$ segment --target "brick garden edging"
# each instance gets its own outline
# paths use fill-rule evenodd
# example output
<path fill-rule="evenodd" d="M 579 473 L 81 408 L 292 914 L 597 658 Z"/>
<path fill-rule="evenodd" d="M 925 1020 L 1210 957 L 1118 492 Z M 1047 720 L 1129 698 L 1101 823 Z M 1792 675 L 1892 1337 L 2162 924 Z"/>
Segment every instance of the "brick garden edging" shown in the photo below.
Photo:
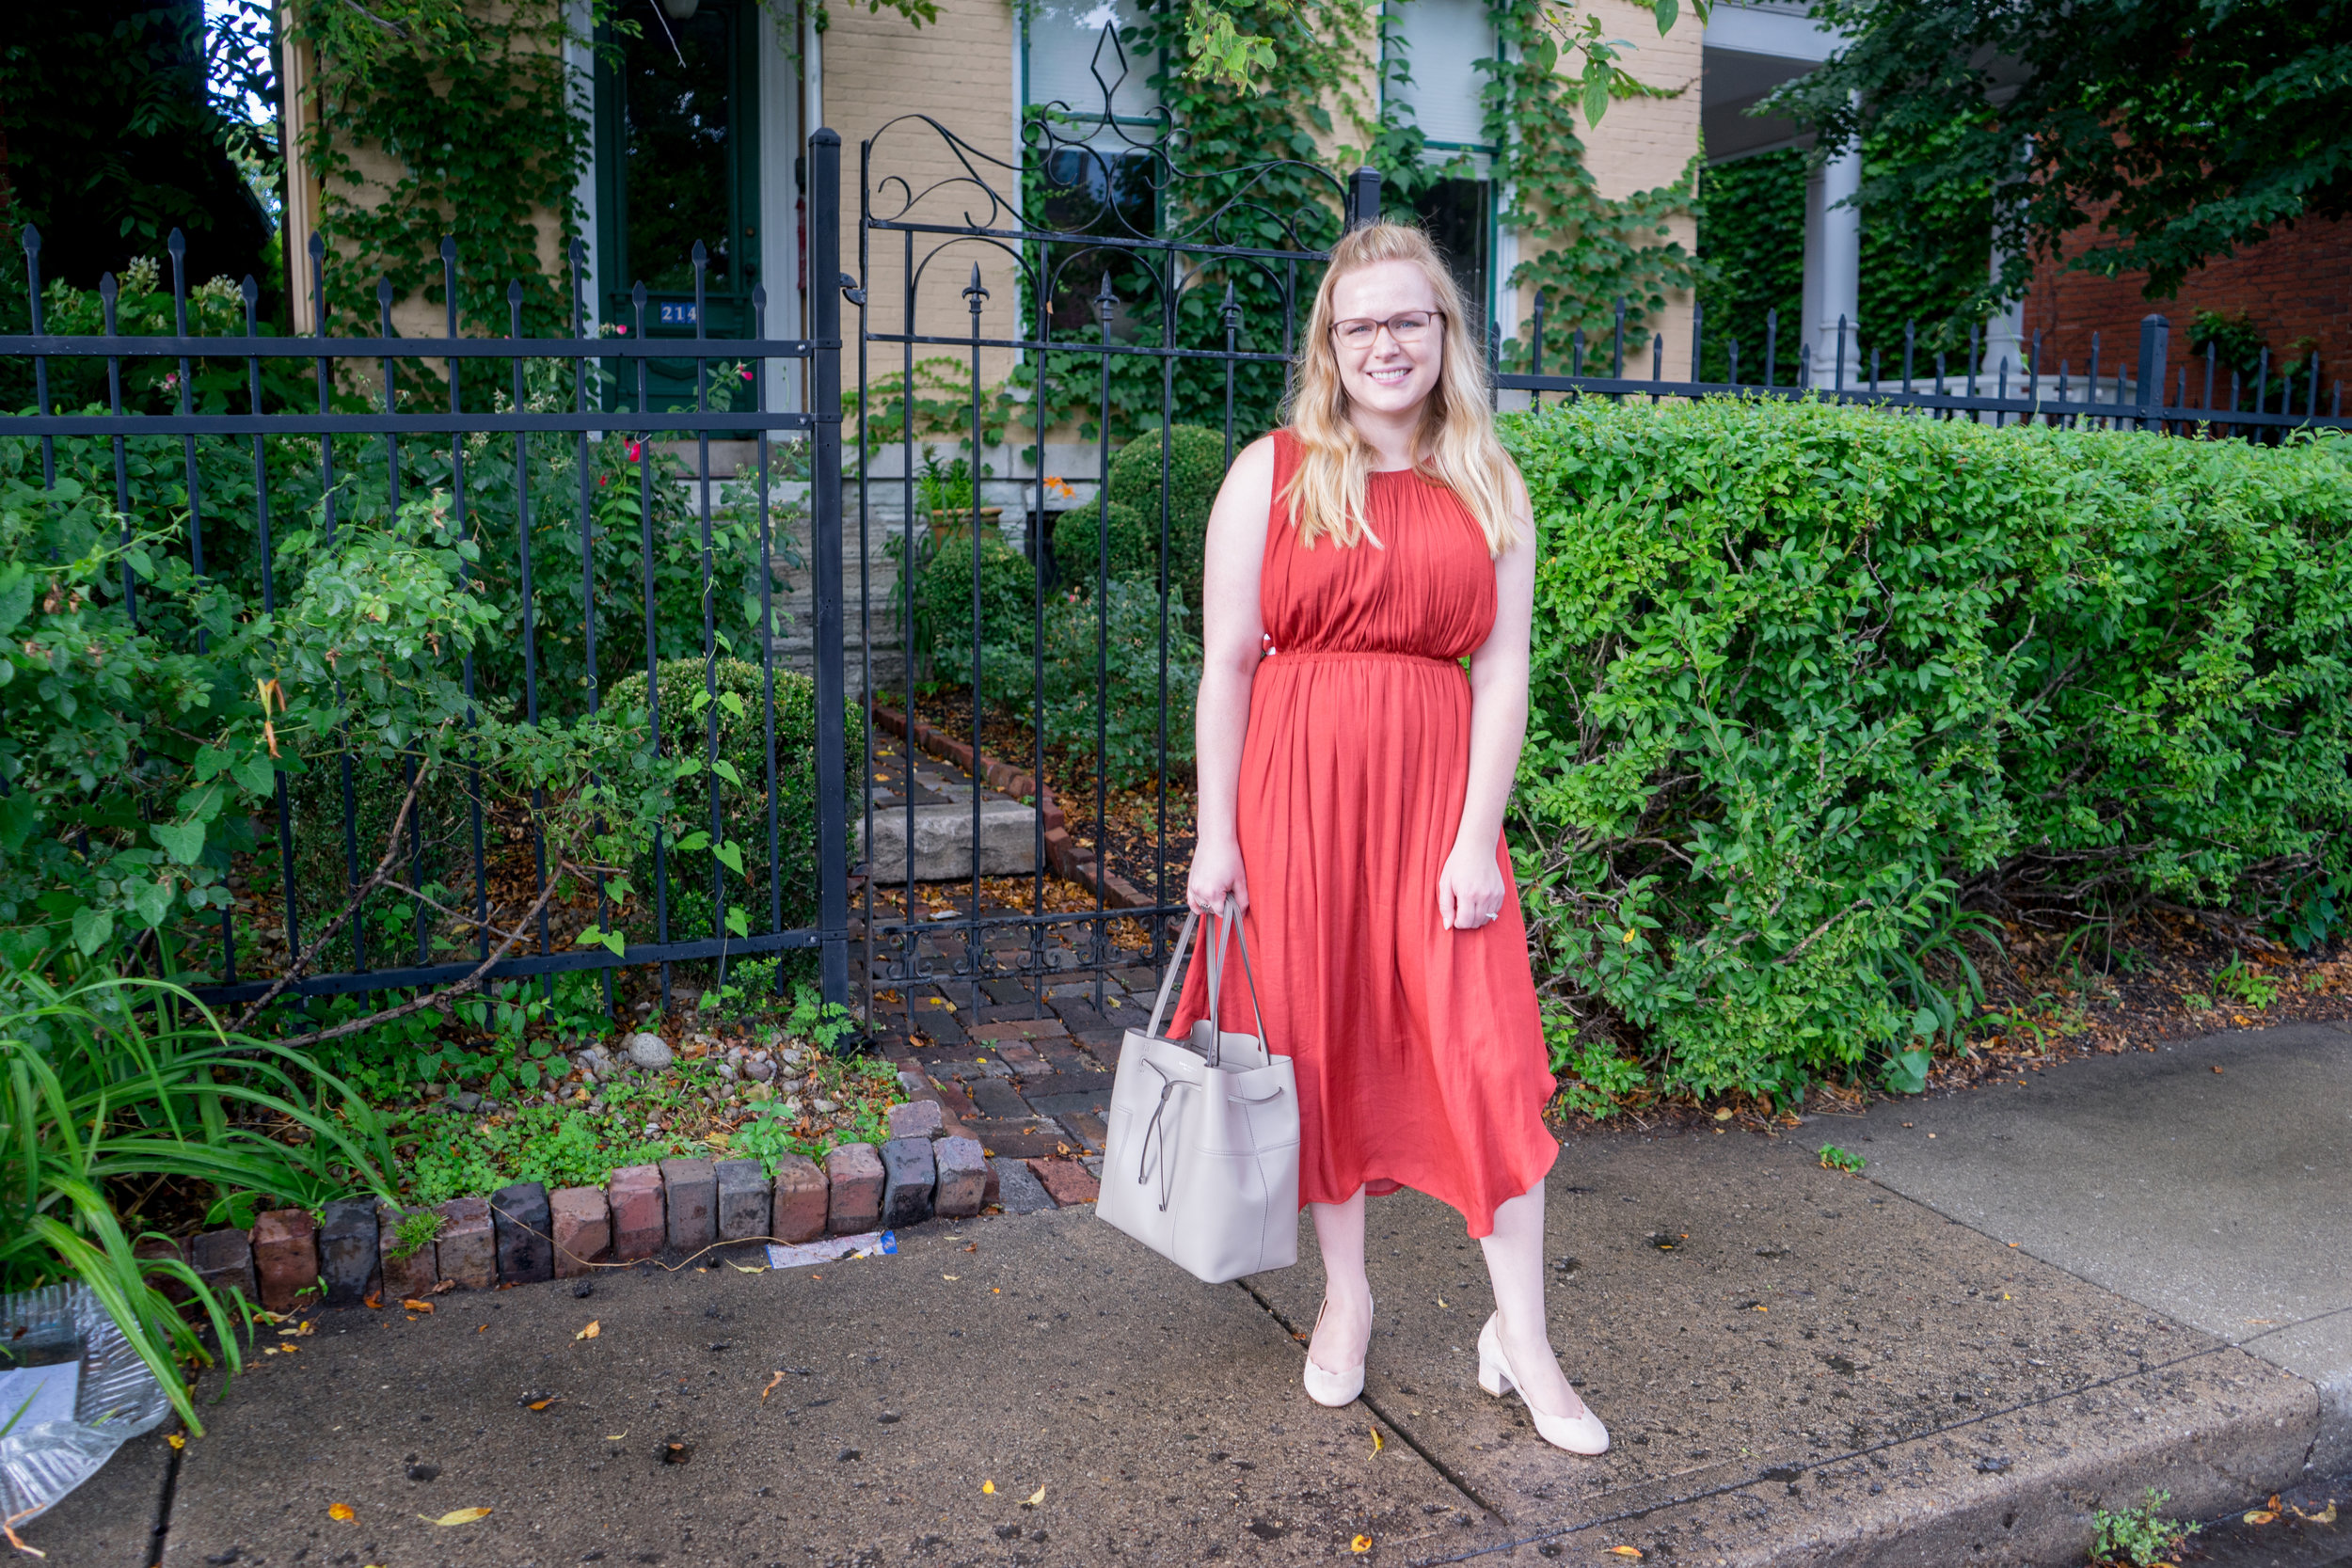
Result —
<path fill-rule="evenodd" d="M 483 1290 L 592 1275 L 598 1269 L 730 1244 L 770 1241 L 798 1243 L 942 1218 L 972 1218 L 997 1199 L 998 1176 L 977 1139 L 950 1132 L 939 1102 L 920 1100 L 890 1106 L 888 1141 L 838 1145 L 819 1163 L 796 1154 L 783 1157 L 771 1180 L 758 1160 L 678 1158 L 612 1171 L 605 1185 L 548 1190 L 537 1182 L 516 1183 L 486 1196 L 461 1196 L 435 1206 L 443 1220 L 436 1241 L 395 1258 L 401 1208 L 366 1196 L 330 1202 L 318 1219 L 302 1208 L 260 1213 L 250 1232 L 232 1228 L 197 1234 L 184 1248 L 197 1275 L 216 1291 L 234 1286 L 269 1311 L 292 1310 L 313 1290 L 326 1306 L 347 1307 L 415 1297 L 450 1287 Z M 1073 1161 L 1029 1162 L 1056 1204 L 1092 1201 L 1090 1180 Z"/>
<path fill-rule="evenodd" d="M 1149 909 L 1155 902 L 1118 873 L 1098 869 L 1100 851 L 1079 846 L 1068 832 L 1064 814 L 1049 789 L 1037 777 L 980 752 L 977 756 L 971 744 L 951 738 L 917 716 L 913 718 L 877 703 L 872 709 L 876 725 L 940 760 L 954 764 L 995 790 L 1016 800 L 1032 796 L 1041 803 L 1044 820 L 1044 847 L 1048 866 L 1056 875 L 1097 893 L 1110 909 Z"/>

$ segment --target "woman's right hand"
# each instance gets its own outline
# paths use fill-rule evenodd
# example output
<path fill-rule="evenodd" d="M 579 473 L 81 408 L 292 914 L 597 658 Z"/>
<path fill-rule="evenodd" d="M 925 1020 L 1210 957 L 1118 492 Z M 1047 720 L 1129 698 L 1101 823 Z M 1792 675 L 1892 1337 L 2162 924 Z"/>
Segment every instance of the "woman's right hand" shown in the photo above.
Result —
<path fill-rule="evenodd" d="M 1188 907 L 1205 915 L 1222 916 L 1229 895 L 1246 911 L 1248 902 L 1243 863 L 1237 842 L 1231 839 L 1214 842 L 1204 839 L 1197 845 L 1189 871 L 1186 893 Z"/>

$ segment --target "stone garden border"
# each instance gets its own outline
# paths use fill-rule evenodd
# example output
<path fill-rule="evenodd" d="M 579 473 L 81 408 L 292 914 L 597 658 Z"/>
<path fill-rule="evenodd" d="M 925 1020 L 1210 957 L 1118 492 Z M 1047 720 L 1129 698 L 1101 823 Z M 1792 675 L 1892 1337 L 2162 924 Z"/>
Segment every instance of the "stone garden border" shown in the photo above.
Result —
<path fill-rule="evenodd" d="M 318 1217 L 299 1207 L 262 1212 L 250 1230 L 225 1228 L 198 1234 L 183 1244 L 153 1240 L 139 1244 L 141 1255 L 183 1254 L 197 1275 L 216 1291 L 235 1288 L 273 1313 L 314 1304 L 342 1307 L 418 1298 L 450 1288 L 484 1290 L 580 1276 L 671 1255 L 689 1259 L 717 1246 L 771 1242 L 795 1243 L 940 1218 L 973 1218 L 998 1198 L 998 1173 L 977 1139 L 950 1132 L 941 1104 L 919 1099 L 889 1107 L 887 1141 L 837 1145 L 819 1162 L 797 1154 L 782 1158 L 771 1180 L 758 1159 L 675 1158 L 612 1170 L 604 1185 L 547 1190 L 540 1182 L 516 1182 L 489 1195 L 455 1197 L 434 1207 L 442 1222 L 435 1241 L 398 1255 L 397 1226 L 408 1210 L 368 1195 L 329 1202 Z M 1091 1200 L 1066 1181 L 1044 1181 L 1056 1203 Z"/>

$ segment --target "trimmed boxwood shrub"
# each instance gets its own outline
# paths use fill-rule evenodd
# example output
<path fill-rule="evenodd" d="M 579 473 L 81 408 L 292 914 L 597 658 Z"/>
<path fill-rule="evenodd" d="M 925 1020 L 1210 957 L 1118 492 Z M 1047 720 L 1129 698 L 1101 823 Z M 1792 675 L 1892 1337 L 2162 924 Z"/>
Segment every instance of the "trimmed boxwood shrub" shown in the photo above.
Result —
<path fill-rule="evenodd" d="M 1225 438 L 1219 431 L 1180 423 L 1169 428 L 1167 451 L 1168 569 L 1170 589 L 1192 605 L 1200 602 L 1206 523 L 1226 469 Z M 1107 475 L 1111 541 L 1110 575 L 1153 575 L 1160 537 L 1162 442 L 1154 434 L 1129 442 L 1114 456 Z M 1061 584 L 1090 594 L 1096 579 L 1101 528 L 1096 512 L 1083 508 L 1057 516 L 1052 544 Z"/>
<path fill-rule="evenodd" d="M 2265 451 L 2238 442 L 1951 422 L 1828 404 L 1728 400 L 1658 408 L 1583 402 L 1503 421 L 1534 502 L 1540 538 L 1531 725 L 1513 805 L 1513 846 L 1558 1066 L 1591 1085 L 1788 1094 L 1812 1076 L 1853 1070 L 1948 1031 L 1954 1011 L 1918 965 L 1963 906 L 2039 907 L 2076 922 L 2162 900 L 2282 919 L 2352 861 L 2352 444 L 2331 436 Z"/>

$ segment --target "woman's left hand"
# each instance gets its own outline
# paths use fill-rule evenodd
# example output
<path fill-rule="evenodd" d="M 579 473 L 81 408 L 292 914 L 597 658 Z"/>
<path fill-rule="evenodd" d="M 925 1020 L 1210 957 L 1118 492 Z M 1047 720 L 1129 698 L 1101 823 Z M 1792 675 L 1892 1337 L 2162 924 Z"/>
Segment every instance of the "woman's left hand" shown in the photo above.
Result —
<path fill-rule="evenodd" d="M 1507 890 L 1493 847 L 1483 849 L 1457 844 L 1441 871 L 1438 893 L 1438 911 L 1443 927 L 1453 929 L 1478 930 L 1497 920 Z"/>

